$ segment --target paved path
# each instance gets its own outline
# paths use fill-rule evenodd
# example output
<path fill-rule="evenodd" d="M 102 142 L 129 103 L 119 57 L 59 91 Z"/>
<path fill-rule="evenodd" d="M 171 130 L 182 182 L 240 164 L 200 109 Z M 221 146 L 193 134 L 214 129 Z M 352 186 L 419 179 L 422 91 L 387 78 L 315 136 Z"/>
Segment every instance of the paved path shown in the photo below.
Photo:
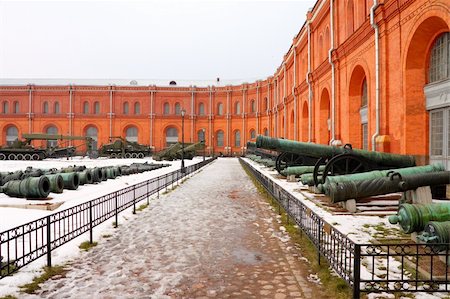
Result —
<path fill-rule="evenodd" d="M 83 252 L 79 260 L 70 262 L 65 276 L 47 281 L 37 295 L 28 295 L 24 298 L 202 298 L 325 298 L 320 290 L 321 286 L 310 281 L 307 263 L 277 223 L 276 215 L 260 195 L 236 159 L 219 159 L 183 183 L 178 188 L 151 202 L 150 207 L 139 213 L 127 222 L 123 222 L 111 237 L 100 240 L 99 245 L 87 252 Z"/>

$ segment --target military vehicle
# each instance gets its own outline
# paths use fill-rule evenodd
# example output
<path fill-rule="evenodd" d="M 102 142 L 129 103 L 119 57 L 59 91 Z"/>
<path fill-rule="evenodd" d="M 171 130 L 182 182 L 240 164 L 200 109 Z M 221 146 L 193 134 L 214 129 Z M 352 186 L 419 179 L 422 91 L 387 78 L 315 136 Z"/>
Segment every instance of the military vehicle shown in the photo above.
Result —
<path fill-rule="evenodd" d="M 145 145 L 140 144 L 136 142 L 129 141 L 119 136 L 120 137 L 111 137 L 110 139 L 111 143 L 106 144 L 102 145 L 98 151 L 99 156 L 114 158 L 143 158 L 146 156 L 150 156 L 152 151 L 150 147 Z"/>

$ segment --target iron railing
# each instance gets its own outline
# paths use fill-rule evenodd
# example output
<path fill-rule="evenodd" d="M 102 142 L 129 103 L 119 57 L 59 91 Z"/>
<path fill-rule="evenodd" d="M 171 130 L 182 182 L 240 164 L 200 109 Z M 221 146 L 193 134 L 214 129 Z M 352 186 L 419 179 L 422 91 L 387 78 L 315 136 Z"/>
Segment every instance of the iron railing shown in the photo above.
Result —
<path fill-rule="evenodd" d="M 117 228 L 119 213 L 133 206 L 133 215 L 136 210 L 136 203 L 146 199 L 148 204 L 150 196 L 156 194 L 174 184 L 184 177 L 216 159 L 212 158 L 205 161 L 163 175 L 108 194 L 92 200 L 27 223 L 0 233 L 0 279 L 13 273 L 37 259 L 46 255 L 47 259 L 47 265 L 51 266 L 52 250 L 89 231 L 89 241 L 93 243 L 93 228 L 115 216 L 115 224 Z"/>
<path fill-rule="evenodd" d="M 370 244 L 360 244 L 352 240 L 325 221 L 316 213 L 310 209 L 298 199 L 284 189 L 273 180 L 259 171 L 244 160 L 240 159 L 242 164 L 258 181 L 286 212 L 289 216 L 308 237 L 317 249 L 319 264 L 321 256 L 325 258 L 333 269 L 353 290 L 353 298 L 359 298 L 361 293 L 432 292 L 450 292 L 449 278 L 450 274 L 450 244 L 436 244 L 432 246 L 424 244 L 408 243 Z"/>

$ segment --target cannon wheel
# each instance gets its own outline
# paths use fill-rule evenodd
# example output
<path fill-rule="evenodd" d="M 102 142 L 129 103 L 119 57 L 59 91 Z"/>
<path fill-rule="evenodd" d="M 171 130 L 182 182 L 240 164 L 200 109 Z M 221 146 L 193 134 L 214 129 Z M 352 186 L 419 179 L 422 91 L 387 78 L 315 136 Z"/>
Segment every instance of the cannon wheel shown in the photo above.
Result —
<path fill-rule="evenodd" d="M 299 166 L 304 165 L 305 161 L 304 156 L 292 153 L 291 153 L 284 152 L 280 154 L 277 157 L 275 165 L 277 171 L 281 174 L 281 171 L 288 167 L 293 166 Z"/>
<path fill-rule="evenodd" d="M 354 155 L 355 154 L 346 153 L 348 154 L 341 154 L 336 156 L 332 158 L 327 162 L 324 170 L 322 174 L 322 182 L 325 182 L 325 180 L 328 175 L 341 175 L 358 173 L 368 171 L 371 169 L 365 159 Z"/>
<path fill-rule="evenodd" d="M 327 163 L 327 159 L 329 158 L 321 157 L 317 160 L 317 161 L 314 168 L 313 175 L 314 182 L 315 186 L 319 186 L 317 185 L 321 182 L 319 182 L 319 177 L 323 175 L 322 174 L 319 170 L 319 167 Z"/>

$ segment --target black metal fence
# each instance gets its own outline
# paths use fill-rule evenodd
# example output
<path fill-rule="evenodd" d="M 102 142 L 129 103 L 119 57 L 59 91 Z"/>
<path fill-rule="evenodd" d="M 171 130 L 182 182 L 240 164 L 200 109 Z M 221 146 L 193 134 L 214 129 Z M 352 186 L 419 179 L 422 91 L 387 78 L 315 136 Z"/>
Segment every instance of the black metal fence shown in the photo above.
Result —
<path fill-rule="evenodd" d="M 196 164 L 185 167 L 184 171 L 179 170 L 168 173 L 103 196 L 81 204 L 30 222 L 0 233 L 0 255 L 1 259 L 0 278 L 7 276 L 43 256 L 47 256 L 47 265 L 51 266 L 51 251 L 88 231 L 91 244 L 93 241 L 93 228 L 111 218 L 115 217 L 115 226 L 117 227 L 119 213 L 132 206 L 135 214 L 137 203 L 145 199 L 148 201 L 150 196 L 156 194 L 174 184 L 184 177 L 216 159 L 212 158 Z"/>
<path fill-rule="evenodd" d="M 359 244 L 322 219 L 319 215 L 310 209 L 299 200 L 276 183 L 270 178 L 263 174 L 244 160 L 240 159 L 243 166 L 250 171 L 261 184 L 277 201 L 316 247 L 318 251 L 319 264 L 321 256 L 325 258 L 336 273 L 349 284 L 352 289 L 354 298 L 359 298 L 361 293 L 380 293 L 385 292 L 389 293 L 410 292 L 450 292 L 449 278 L 450 274 L 450 244 L 439 244 L 429 245 L 412 243 L 366 244 Z"/>

